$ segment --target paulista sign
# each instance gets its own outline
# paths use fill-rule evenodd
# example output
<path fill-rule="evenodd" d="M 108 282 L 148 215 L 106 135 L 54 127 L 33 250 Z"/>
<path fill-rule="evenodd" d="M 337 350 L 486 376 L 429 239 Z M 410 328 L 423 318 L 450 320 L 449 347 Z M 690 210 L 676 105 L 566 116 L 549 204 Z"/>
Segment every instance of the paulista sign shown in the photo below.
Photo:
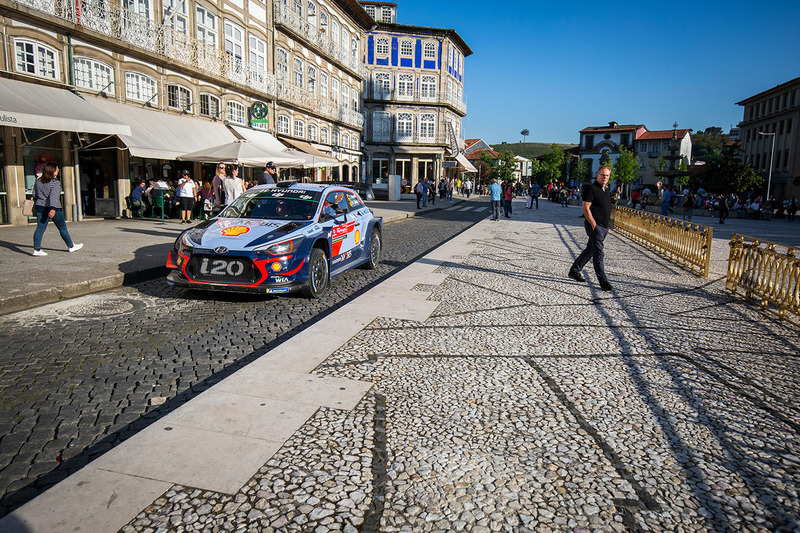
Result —
<path fill-rule="evenodd" d="M 268 109 L 267 104 L 261 101 L 256 101 L 251 105 L 249 109 L 250 119 L 251 124 L 269 124 L 268 113 Z"/>

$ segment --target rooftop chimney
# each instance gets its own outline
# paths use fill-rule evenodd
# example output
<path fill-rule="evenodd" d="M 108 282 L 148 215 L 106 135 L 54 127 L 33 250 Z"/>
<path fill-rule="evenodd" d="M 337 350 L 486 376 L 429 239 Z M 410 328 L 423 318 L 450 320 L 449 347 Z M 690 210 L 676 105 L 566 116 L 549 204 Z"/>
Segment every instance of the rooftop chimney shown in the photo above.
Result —
<path fill-rule="evenodd" d="M 609 124 L 609 127 L 614 128 L 618 127 L 618 123 L 614 121 L 611 121 L 607 124 Z"/>

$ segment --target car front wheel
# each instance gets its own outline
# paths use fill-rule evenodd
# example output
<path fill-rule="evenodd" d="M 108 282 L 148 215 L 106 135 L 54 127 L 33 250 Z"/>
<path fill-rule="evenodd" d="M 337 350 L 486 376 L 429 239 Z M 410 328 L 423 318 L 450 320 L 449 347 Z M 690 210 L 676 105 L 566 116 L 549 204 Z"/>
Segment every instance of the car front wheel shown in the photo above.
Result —
<path fill-rule="evenodd" d="M 320 248 L 314 248 L 311 252 L 309 262 L 309 271 L 308 282 L 304 293 L 311 298 L 320 298 L 322 294 L 326 291 L 330 283 L 328 262 L 325 254 Z"/>

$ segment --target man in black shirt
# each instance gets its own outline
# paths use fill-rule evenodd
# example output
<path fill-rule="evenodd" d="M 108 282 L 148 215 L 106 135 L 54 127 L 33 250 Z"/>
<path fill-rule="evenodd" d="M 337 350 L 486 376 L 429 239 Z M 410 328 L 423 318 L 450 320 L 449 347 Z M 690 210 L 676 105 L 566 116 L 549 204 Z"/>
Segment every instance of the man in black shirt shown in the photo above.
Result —
<path fill-rule="evenodd" d="M 265 169 L 258 178 L 257 183 L 258 185 L 271 184 L 276 184 L 276 174 L 277 172 L 276 165 L 271 161 L 266 164 Z"/>
<path fill-rule="evenodd" d="M 594 267 L 601 289 L 608 292 L 613 289 L 605 274 L 603 261 L 604 255 L 604 240 L 609 230 L 611 207 L 611 199 L 608 187 L 611 170 L 609 166 L 601 166 L 596 175 L 596 181 L 584 188 L 582 206 L 585 221 L 584 226 L 589 239 L 587 246 L 574 262 L 567 275 L 576 281 L 585 282 L 585 279 L 580 272 L 591 257 Z"/>

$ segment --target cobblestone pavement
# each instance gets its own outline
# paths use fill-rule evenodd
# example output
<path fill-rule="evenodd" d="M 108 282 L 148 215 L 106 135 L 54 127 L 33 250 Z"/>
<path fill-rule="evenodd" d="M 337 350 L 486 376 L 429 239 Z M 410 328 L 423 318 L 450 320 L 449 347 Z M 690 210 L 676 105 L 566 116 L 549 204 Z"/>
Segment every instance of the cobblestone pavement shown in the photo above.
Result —
<path fill-rule="evenodd" d="M 183 291 L 168 287 L 163 279 L 0 317 L 0 336 L 5 340 L 0 355 L 0 483 L 1 517 L 175 408 L 384 278 L 487 215 L 484 203 L 475 200 L 473 209 L 464 211 L 465 203 L 455 210 L 433 212 L 384 225 L 384 261 L 375 271 L 355 270 L 333 279 L 331 292 L 319 301 L 296 297 L 259 297 Z"/>
<path fill-rule="evenodd" d="M 419 283 L 440 304 L 431 317 L 421 321 L 378 318 L 316 368 L 313 373 L 369 381 L 375 385 L 352 412 L 321 407 L 237 494 L 228 495 L 175 485 L 129 523 L 122 531 L 315 531 L 518 531 L 797 531 L 800 527 L 800 456 L 798 359 L 800 336 L 796 327 L 778 322 L 725 292 L 720 277 L 698 278 L 612 233 L 606 242 L 608 272 L 615 291 L 600 293 L 590 268 L 585 271 L 588 284 L 567 280 L 566 271 L 587 240 L 575 209 L 563 210 L 543 202 L 541 211 L 518 210 L 511 221 L 485 221 L 467 231 L 479 248 L 438 268 L 448 278 L 439 285 Z"/>

